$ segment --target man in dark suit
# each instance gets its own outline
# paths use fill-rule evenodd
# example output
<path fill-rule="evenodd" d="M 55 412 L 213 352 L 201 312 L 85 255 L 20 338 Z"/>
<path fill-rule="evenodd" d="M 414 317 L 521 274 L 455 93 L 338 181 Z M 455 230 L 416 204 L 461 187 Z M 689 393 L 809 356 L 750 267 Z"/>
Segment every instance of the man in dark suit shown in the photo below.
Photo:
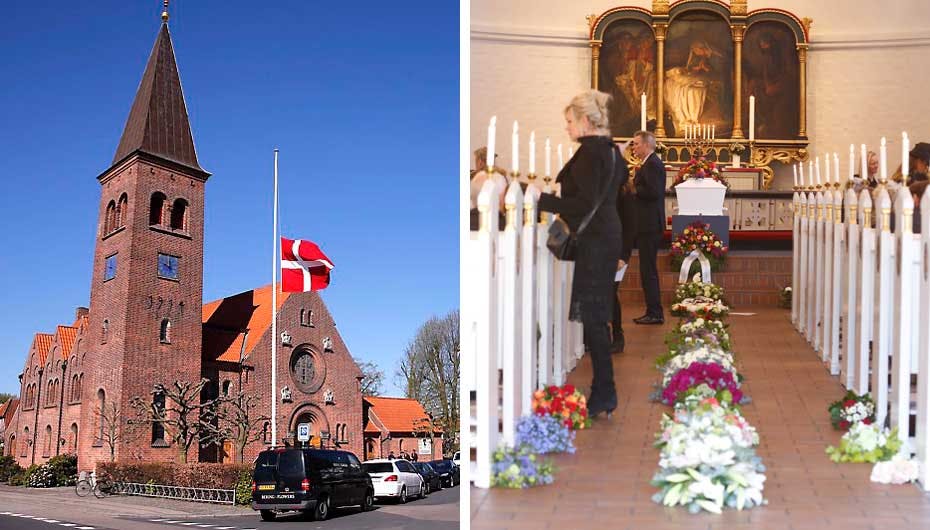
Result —
<path fill-rule="evenodd" d="M 664 164 L 655 152 L 656 142 L 653 134 L 646 131 L 639 131 L 634 134 L 632 142 L 632 149 L 637 158 L 643 161 L 635 177 L 636 240 L 639 251 L 639 264 L 641 281 L 646 303 L 646 314 L 633 320 L 638 324 L 662 324 L 664 320 L 663 308 L 660 301 L 659 282 L 657 268 L 657 254 L 666 223 L 665 208 L 665 191 L 666 173 Z"/>

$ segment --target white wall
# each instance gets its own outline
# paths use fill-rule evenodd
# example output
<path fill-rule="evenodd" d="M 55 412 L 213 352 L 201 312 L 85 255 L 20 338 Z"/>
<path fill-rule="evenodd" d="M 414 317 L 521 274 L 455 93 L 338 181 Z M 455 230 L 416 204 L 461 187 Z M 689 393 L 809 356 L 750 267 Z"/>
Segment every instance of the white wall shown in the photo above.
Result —
<path fill-rule="evenodd" d="M 907 130 L 912 141 L 930 141 L 930 97 L 927 93 L 930 79 L 930 34 L 924 29 L 930 18 L 930 2 L 919 0 L 897 0 L 878 6 L 876 2 L 863 0 L 750 0 L 748 9 L 779 8 L 813 19 L 807 69 L 808 83 L 807 128 L 812 152 L 839 151 L 844 175 L 849 142 L 875 144 L 883 134 L 889 139 L 889 174 L 900 162 L 900 131 Z M 527 165 L 526 143 L 530 129 L 537 130 L 537 173 L 541 173 L 543 138 L 551 135 L 554 154 L 557 142 L 569 147 L 561 111 L 575 93 L 590 87 L 591 53 L 585 16 L 623 5 L 651 8 L 651 1 L 636 0 L 617 3 L 603 0 L 572 1 L 540 0 L 471 0 L 471 150 L 486 143 L 486 125 L 491 115 L 498 115 L 498 150 L 503 167 L 510 167 L 510 125 L 515 118 L 521 122 L 521 169 L 525 174 Z M 791 168 L 777 164 L 774 188 L 785 189 L 791 186 Z"/>

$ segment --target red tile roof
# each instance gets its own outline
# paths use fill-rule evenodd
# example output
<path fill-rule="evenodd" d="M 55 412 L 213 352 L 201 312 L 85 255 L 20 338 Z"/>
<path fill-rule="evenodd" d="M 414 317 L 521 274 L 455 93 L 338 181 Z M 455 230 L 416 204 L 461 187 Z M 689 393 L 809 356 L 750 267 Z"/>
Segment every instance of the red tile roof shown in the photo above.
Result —
<path fill-rule="evenodd" d="M 60 355 L 63 360 L 67 360 L 73 347 L 77 335 L 78 329 L 74 327 L 58 325 L 56 333 L 60 347 Z"/>
<path fill-rule="evenodd" d="M 9 425 L 17 409 L 20 402 L 19 398 L 14 398 L 6 402 L 7 406 L 5 410 L 4 415 L 5 424 Z"/>
<path fill-rule="evenodd" d="M 364 399 L 372 406 L 368 409 L 370 417 L 373 413 L 389 432 L 410 432 L 414 431 L 417 421 L 424 418 L 428 418 L 426 411 L 420 403 L 414 399 L 406 398 L 376 397 L 365 397 Z M 380 432 L 376 429 L 369 430 L 372 423 L 370 419 L 365 429 L 366 432 Z M 437 425 L 433 432 L 443 432 Z"/>
<path fill-rule="evenodd" d="M 1 403 L 0 404 L 0 418 L 4 417 L 5 415 L 6 410 L 10 402 L 8 400 L 7 402 Z"/>
<path fill-rule="evenodd" d="M 231 362 L 238 362 L 241 356 L 247 357 L 271 324 L 272 313 L 271 308 L 272 291 L 271 284 L 265 286 L 204 304 L 202 309 L 203 327 L 203 354 L 206 359 Z M 291 293 L 282 292 L 278 283 L 277 306 L 279 310 Z M 248 331 L 243 349 L 243 339 L 245 330 Z"/>
<path fill-rule="evenodd" d="M 54 335 L 46 333 L 36 333 L 34 338 L 33 347 L 35 347 L 39 354 L 39 364 L 44 365 L 47 359 L 48 354 L 54 338 Z"/>

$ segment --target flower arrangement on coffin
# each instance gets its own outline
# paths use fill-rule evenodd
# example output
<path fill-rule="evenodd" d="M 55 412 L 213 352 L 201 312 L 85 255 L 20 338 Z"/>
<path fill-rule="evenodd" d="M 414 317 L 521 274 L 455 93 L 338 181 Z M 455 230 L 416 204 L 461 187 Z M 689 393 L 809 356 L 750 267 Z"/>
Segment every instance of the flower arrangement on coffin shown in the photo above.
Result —
<path fill-rule="evenodd" d="M 692 319 L 695 320 L 699 318 L 707 319 L 718 319 L 726 316 L 729 312 L 729 307 L 724 304 L 719 300 L 714 300 L 700 297 L 686 299 L 671 306 L 671 312 L 673 316 Z"/>
<path fill-rule="evenodd" d="M 885 484 L 904 484 L 909 482 L 916 481 L 919 475 L 920 465 L 918 461 L 907 458 L 901 454 L 897 454 L 891 460 L 883 462 L 876 463 L 870 476 L 870 481 Z"/>
<path fill-rule="evenodd" d="M 780 292 L 779 307 L 784 308 L 790 309 L 792 305 L 792 287 L 788 286 L 783 288 Z"/>
<path fill-rule="evenodd" d="M 667 405 L 673 405 L 686 397 L 688 390 L 701 384 L 706 384 L 715 391 L 728 390 L 732 396 L 732 401 L 738 404 L 744 402 L 744 396 L 737 377 L 733 372 L 727 370 L 722 366 L 716 363 L 693 362 L 688 367 L 677 371 L 668 379 L 668 383 L 664 385 L 661 395 L 661 401 Z"/>
<path fill-rule="evenodd" d="M 520 418 L 516 425 L 516 445 L 527 449 L 533 453 L 539 454 L 564 452 L 571 453 L 575 452 L 574 442 L 576 433 L 568 428 L 561 419 L 553 416 L 532 414 Z"/>
<path fill-rule="evenodd" d="M 728 248 L 711 229 L 709 225 L 700 221 L 695 221 L 683 229 L 681 233 L 671 242 L 669 254 L 671 257 L 672 271 L 679 271 L 686 256 L 695 250 L 700 250 L 707 258 L 710 263 L 712 272 L 718 270 L 725 260 Z"/>
<path fill-rule="evenodd" d="M 534 413 L 538 415 L 550 415 L 559 419 L 571 430 L 583 429 L 591 426 L 591 420 L 588 415 L 586 398 L 570 384 L 566 384 L 561 387 L 553 385 L 534 392 L 532 406 Z"/>
<path fill-rule="evenodd" d="M 849 390 L 842 399 L 831 403 L 828 409 L 833 427 L 839 430 L 847 430 L 852 425 L 860 422 L 870 426 L 875 420 L 875 407 L 874 402 L 869 395 L 858 395 L 855 391 Z"/>
<path fill-rule="evenodd" d="M 706 319 L 702 317 L 682 322 L 665 336 L 665 344 L 672 350 L 684 350 L 700 343 L 711 345 L 715 344 L 727 351 L 732 351 L 727 325 L 718 319 Z"/>
<path fill-rule="evenodd" d="M 897 427 L 889 433 L 887 429 L 883 430 L 877 425 L 869 425 L 859 422 L 852 425 L 847 433 L 843 435 L 839 447 L 828 446 L 825 451 L 833 462 L 872 463 L 891 460 L 899 451 L 902 444 L 898 436 Z"/>
<path fill-rule="evenodd" d="M 719 170 L 719 166 L 714 161 L 710 160 L 703 156 L 690 159 L 687 164 L 680 169 L 676 178 L 672 185 L 674 187 L 690 179 L 698 179 L 709 178 L 718 182 L 729 188 L 729 184 L 726 179 Z"/>
<path fill-rule="evenodd" d="M 540 485 L 550 484 L 554 481 L 553 472 L 553 466 L 551 461 L 542 459 L 524 446 L 515 448 L 507 447 L 499 448 L 492 457 L 492 478 L 491 483 L 492 487 L 523 488 Z"/>
<path fill-rule="evenodd" d="M 666 506 L 685 506 L 692 514 L 704 510 L 719 514 L 725 506 L 740 510 L 763 504 L 764 466 L 753 448 L 759 443 L 758 434 L 737 411 L 713 398 L 688 399 L 677 406 L 673 417 L 664 415 L 655 446 L 661 448 L 659 469 L 650 483 L 661 490 L 653 496 L 653 500 Z"/>
<path fill-rule="evenodd" d="M 733 358 L 732 354 L 721 349 L 717 348 L 700 347 L 686 352 L 671 358 L 662 369 L 663 375 L 662 386 L 666 387 L 675 373 L 689 367 L 694 363 L 717 364 L 726 371 L 732 373 L 735 380 L 740 381 L 737 371 L 733 363 Z"/>
<path fill-rule="evenodd" d="M 717 300 L 724 301 L 724 292 L 723 288 L 715 284 L 702 282 L 700 273 L 697 273 L 692 281 L 680 284 L 676 289 L 673 302 L 679 302 L 688 298 L 701 297 Z"/>

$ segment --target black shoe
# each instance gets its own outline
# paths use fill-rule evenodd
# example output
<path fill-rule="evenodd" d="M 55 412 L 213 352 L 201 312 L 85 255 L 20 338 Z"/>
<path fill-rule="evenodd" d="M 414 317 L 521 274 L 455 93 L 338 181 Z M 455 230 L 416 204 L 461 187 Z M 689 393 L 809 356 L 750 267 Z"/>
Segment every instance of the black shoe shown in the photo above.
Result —
<path fill-rule="evenodd" d="M 588 404 L 588 416 L 593 419 L 602 413 L 605 413 L 607 419 L 609 420 L 618 403 L 616 394 L 615 393 L 611 400 L 607 401 L 602 401 L 598 400 L 593 402 L 589 399 Z M 592 398 L 596 398 L 592 394 Z"/>
<path fill-rule="evenodd" d="M 664 323 L 664 318 L 647 315 L 643 316 L 633 320 L 635 324 L 646 325 L 658 325 Z"/>

